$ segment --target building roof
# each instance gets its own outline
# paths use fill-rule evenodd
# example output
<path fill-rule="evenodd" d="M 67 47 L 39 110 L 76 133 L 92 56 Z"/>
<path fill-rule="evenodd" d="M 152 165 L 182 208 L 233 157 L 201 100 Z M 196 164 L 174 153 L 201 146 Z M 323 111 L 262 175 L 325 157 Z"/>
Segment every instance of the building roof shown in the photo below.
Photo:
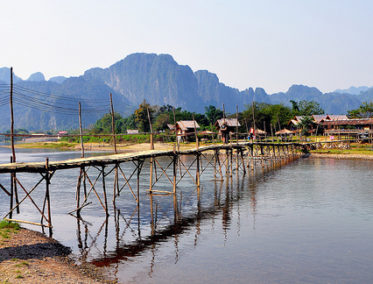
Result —
<path fill-rule="evenodd" d="M 237 127 L 241 126 L 239 122 L 236 118 L 223 118 L 218 120 L 217 120 L 215 124 L 216 126 L 217 124 L 220 128 L 222 125 L 225 125 L 229 127 Z"/>
<path fill-rule="evenodd" d="M 173 124 L 167 124 L 167 125 L 170 130 L 174 130 L 175 129 L 175 125 Z"/>
<path fill-rule="evenodd" d="M 260 129 L 256 128 L 255 130 L 255 134 L 258 135 L 265 135 L 266 133 L 266 132 Z"/>
<path fill-rule="evenodd" d="M 140 132 L 136 129 L 134 129 L 130 130 L 132 129 L 127 129 L 127 134 L 137 134 Z"/>
<path fill-rule="evenodd" d="M 275 135 L 284 135 L 293 134 L 294 132 L 290 130 L 284 128 L 284 129 L 281 130 L 276 132 Z"/>
<path fill-rule="evenodd" d="M 348 119 L 347 115 L 327 115 L 328 119 L 331 120 L 348 120 Z"/>
<path fill-rule="evenodd" d="M 321 122 L 322 125 L 327 126 L 336 126 L 347 125 L 358 126 L 369 125 L 373 125 L 373 120 L 372 118 L 369 118 L 365 119 L 353 119 L 335 120 L 328 120 Z"/>
<path fill-rule="evenodd" d="M 312 115 L 312 117 L 314 121 L 314 122 L 319 123 L 324 120 L 330 119 L 328 117 L 328 115 Z"/>
<path fill-rule="evenodd" d="M 195 129 L 193 128 L 199 129 L 200 127 L 196 121 L 194 120 L 186 120 L 182 121 L 177 121 L 176 126 L 185 131 L 186 130 L 191 129 Z"/>

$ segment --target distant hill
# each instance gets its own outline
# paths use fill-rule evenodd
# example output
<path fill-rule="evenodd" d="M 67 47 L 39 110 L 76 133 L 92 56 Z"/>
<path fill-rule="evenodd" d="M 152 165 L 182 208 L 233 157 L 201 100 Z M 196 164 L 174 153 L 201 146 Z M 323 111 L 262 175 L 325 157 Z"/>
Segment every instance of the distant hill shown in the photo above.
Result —
<path fill-rule="evenodd" d="M 46 81 L 42 72 L 34 73 L 27 81 L 15 76 L 14 81 L 16 85 L 39 92 L 89 101 L 92 107 L 97 104 L 97 100 L 109 99 L 109 93 L 113 94 L 115 110 L 123 115 L 128 115 L 145 99 L 152 105 L 161 105 L 168 104 L 183 108 L 191 111 L 204 112 L 204 106 L 213 105 L 221 108 L 224 103 L 227 112 L 234 113 L 237 105 L 240 111 L 253 101 L 269 103 L 280 103 L 290 106 L 290 100 L 313 100 L 319 102 L 327 114 L 344 114 L 349 110 L 357 107 L 364 101 L 373 101 L 373 90 L 366 87 L 352 88 L 329 93 L 323 93 L 316 88 L 302 85 L 292 85 L 287 92 L 269 94 L 262 88 L 248 88 L 242 91 L 225 85 L 219 79 L 217 75 L 206 70 L 193 71 L 188 65 L 179 65 L 170 55 L 164 54 L 159 55 L 155 54 L 136 53 L 130 55 L 107 68 L 93 68 L 86 71 L 82 76 L 68 78 L 61 76 L 54 77 Z M 15 102 L 15 109 L 16 115 L 15 128 L 26 128 L 30 130 L 69 129 L 78 127 L 78 117 L 63 115 L 57 113 L 43 112 L 30 108 L 31 104 L 23 106 Z M 6 104 L 0 107 L 1 131 L 9 129 L 9 108 Z M 104 113 L 95 113 L 85 114 L 83 106 L 83 120 L 86 127 L 94 122 Z M 9 68 L 0 68 L 0 83 L 9 83 Z M 6 91 L 3 87 L 0 91 L 2 97 L 7 96 Z"/>
<path fill-rule="evenodd" d="M 355 87 L 353 86 L 347 89 L 338 89 L 333 92 L 338 93 L 344 93 L 349 94 L 358 95 L 363 92 L 367 91 L 370 88 L 366 86 Z"/>

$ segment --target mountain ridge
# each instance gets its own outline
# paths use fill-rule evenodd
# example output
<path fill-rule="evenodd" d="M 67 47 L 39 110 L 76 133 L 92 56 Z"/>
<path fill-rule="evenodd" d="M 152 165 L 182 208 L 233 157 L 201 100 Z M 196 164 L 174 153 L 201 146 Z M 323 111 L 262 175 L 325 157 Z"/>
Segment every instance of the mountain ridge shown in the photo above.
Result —
<path fill-rule="evenodd" d="M 356 108 L 364 101 L 373 101 L 373 88 L 361 89 L 359 94 L 352 94 L 345 92 L 337 92 L 323 93 L 315 87 L 310 87 L 303 85 L 293 85 L 285 92 L 269 94 L 262 88 L 258 87 L 254 89 L 250 87 L 242 91 L 226 85 L 220 81 L 217 74 L 204 70 L 193 71 L 188 65 L 179 65 L 170 54 L 139 53 L 133 53 L 106 68 L 95 67 L 87 70 L 80 76 L 76 77 L 55 76 L 46 81 L 42 72 L 33 73 L 28 80 L 22 80 L 19 76 L 14 76 L 15 83 L 38 92 L 50 93 L 65 97 L 80 98 L 87 100 L 108 99 L 109 93 L 113 94 L 115 110 L 124 116 L 130 114 L 144 99 L 152 105 L 163 105 L 168 104 L 191 111 L 204 112 L 204 106 L 213 105 L 221 108 L 224 103 L 227 113 L 235 113 L 237 104 L 240 111 L 253 101 L 275 104 L 279 103 L 290 106 L 290 100 L 316 100 L 328 114 L 342 114 L 351 109 Z M 27 128 L 31 130 L 62 129 L 77 128 L 77 117 L 70 118 L 61 116 L 56 113 L 44 113 L 24 106 L 16 105 L 16 117 L 15 124 L 16 128 Z M 86 127 L 94 122 L 103 114 L 99 113 L 89 114 L 83 114 Z M 6 84 L 10 82 L 9 68 L 3 66 L 0 70 L 0 81 Z M 9 121 L 9 112 L 7 107 L 2 106 L 0 117 L 3 121 Z M 4 123 L 0 126 L 1 130 L 9 129 L 8 124 Z M 6 96 L 2 88 L 2 94 Z"/>

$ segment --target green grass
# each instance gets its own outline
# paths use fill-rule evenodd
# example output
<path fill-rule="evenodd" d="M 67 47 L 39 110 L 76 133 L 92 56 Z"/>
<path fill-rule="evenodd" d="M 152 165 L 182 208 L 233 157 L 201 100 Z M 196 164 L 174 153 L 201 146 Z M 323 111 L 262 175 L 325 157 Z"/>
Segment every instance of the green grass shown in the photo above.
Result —
<path fill-rule="evenodd" d="M 0 221 L 0 229 L 10 229 L 19 230 L 20 228 L 19 224 L 14 222 L 10 222 L 5 220 L 1 220 L 3 221 Z"/>
<path fill-rule="evenodd" d="M 0 222 L 0 237 L 3 239 L 9 239 L 11 233 L 16 233 L 20 228 L 19 224 L 13 222 L 9 222 L 5 220 L 4 220 Z"/>

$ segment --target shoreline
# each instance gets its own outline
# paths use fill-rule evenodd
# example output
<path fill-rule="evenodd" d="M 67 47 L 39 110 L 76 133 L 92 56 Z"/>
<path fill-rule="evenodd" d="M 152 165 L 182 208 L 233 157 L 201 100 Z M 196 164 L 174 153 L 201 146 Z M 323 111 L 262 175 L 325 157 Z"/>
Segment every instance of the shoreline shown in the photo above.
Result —
<path fill-rule="evenodd" d="M 0 279 L 5 283 L 94 283 L 118 283 L 109 279 L 104 274 L 104 269 L 96 267 L 91 264 L 85 263 L 81 265 L 76 264 L 70 255 L 71 249 L 64 246 L 54 239 L 47 237 L 41 233 L 23 228 L 7 232 L 7 236 L 0 235 Z"/>
<path fill-rule="evenodd" d="M 373 160 L 373 155 L 361 154 L 347 154 L 339 153 L 341 154 L 323 153 L 312 153 L 311 151 L 310 157 L 317 158 L 326 158 L 345 159 L 356 159 L 369 160 Z"/>

